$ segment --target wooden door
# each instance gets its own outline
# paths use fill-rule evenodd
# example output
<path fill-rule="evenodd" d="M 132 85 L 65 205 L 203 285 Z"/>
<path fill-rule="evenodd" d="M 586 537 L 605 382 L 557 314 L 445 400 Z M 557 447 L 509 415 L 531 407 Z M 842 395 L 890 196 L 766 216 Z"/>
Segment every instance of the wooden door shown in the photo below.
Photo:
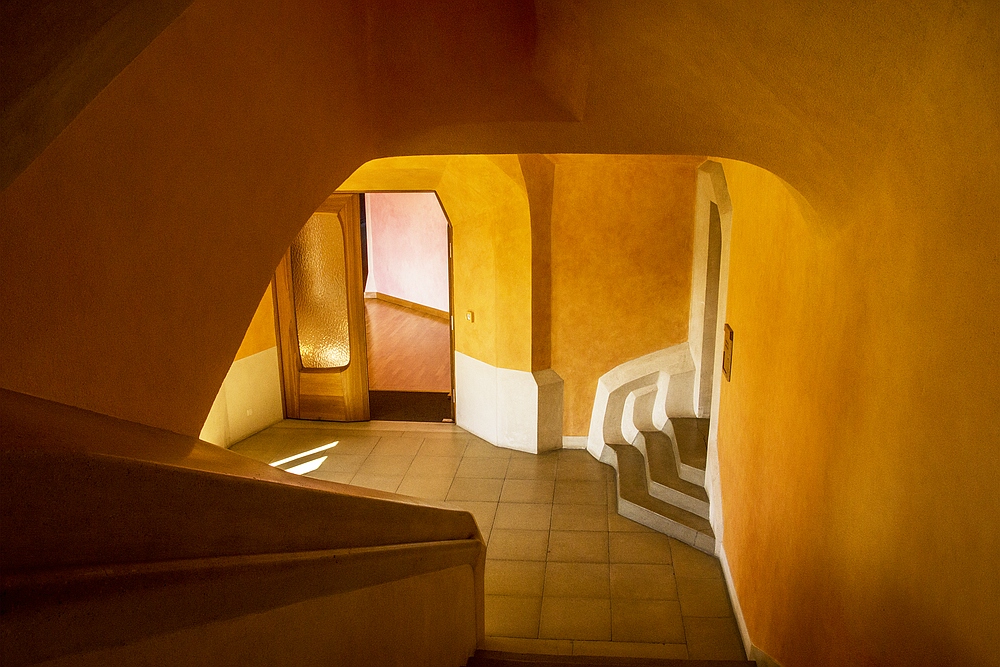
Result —
<path fill-rule="evenodd" d="M 359 195 L 333 194 L 312 216 L 276 268 L 275 278 L 279 339 L 286 418 L 340 421 L 361 421 L 369 419 L 367 352 L 361 253 Z"/>

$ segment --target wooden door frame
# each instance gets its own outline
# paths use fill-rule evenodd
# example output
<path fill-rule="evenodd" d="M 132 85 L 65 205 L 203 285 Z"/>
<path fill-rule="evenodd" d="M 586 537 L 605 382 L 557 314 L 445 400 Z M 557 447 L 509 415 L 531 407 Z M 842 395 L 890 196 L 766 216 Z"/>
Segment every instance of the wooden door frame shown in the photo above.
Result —
<path fill-rule="evenodd" d="M 352 193 L 334 193 L 314 213 L 333 213 L 340 223 L 344 241 L 344 261 L 348 287 L 347 292 L 348 326 L 350 361 L 343 369 L 307 369 L 302 366 L 298 340 L 290 257 L 290 248 L 286 250 L 275 271 L 274 286 L 278 346 L 282 375 L 283 404 L 286 418 L 327 419 L 339 421 L 365 421 L 370 420 L 368 384 L 367 340 L 365 323 L 360 244 L 359 197 Z M 333 407 L 326 411 L 310 406 L 305 416 L 301 399 L 302 381 L 305 375 L 310 386 L 338 385 L 343 395 L 343 410 Z M 355 208 L 344 217 L 344 209 L 350 206 Z M 350 284 L 361 285 L 359 290 L 350 289 Z M 355 225 L 357 229 L 349 230 L 348 225 Z"/>
<path fill-rule="evenodd" d="M 449 315 L 450 347 L 451 405 L 450 410 L 453 424 L 456 419 L 457 396 L 456 387 L 455 362 L 456 343 L 455 338 L 454 271 L 453 254 L 453 225 L 449 215 L 439 195 L 436 190 L 405 190 L 383 189 L 362 190 L 339 191 L 339 193 L 357 195 L 366 194 L 398 194 L 433 193 L 447 222 L 448 262 Z M 371 223 L 370 219 L 366 210 L 365 217 L 367 224 Z M 369 273 L 373 268 L 369 263 Z"/>

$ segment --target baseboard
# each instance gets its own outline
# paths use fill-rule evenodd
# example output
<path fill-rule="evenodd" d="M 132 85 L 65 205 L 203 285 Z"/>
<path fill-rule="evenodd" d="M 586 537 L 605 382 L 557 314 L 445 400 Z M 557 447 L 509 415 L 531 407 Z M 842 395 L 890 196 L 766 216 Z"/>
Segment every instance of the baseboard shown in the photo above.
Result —
<path fill-rule="evenodd" d="M 718 557 L 723 571 L 724 578 L 745 651 L 749 659 L 757 662 L 758 667 L 781 667 L 780 663 L 755 645 L 751 640 L 739 600 L 734 586 L 731 572 L 724 546 L 720 542 L 717 546 Z"/>
<path fill-rule="evenodd" d="M 421 304 L 396 297 L 377 292 L 365 292 L 365 298 L 373 298 L 384 302 L 414 310 L 423 314 L 442 319 L 449 320 L 451 315 L 446 311 L 437 309 Z"/>
<path fill-rule="evenodd" d="M 562 436 L 562 449 L 587 449 L 588 436 Z"/>
<path fill-rule="evenodd" d="M 751 643 L 750 651 L 748 651 L 748 659 L 755 661 L 759 667 L 781 667 L 780 663 Z"/>

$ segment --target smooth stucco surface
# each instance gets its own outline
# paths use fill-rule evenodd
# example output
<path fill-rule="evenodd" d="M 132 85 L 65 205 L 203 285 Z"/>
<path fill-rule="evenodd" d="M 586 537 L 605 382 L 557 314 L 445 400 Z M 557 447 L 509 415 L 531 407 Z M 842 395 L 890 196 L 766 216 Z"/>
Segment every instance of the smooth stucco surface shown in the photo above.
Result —
<path fill-rule="evenodd" d="M 274 315 L 273 293 L 271 283 L 269 283 L 248 327 L 241 344 L 236 354 L 235 361 L 271 348 L 277 345 Z"/>
<path fill-rule="evenodd" d="M 990 0 L 815 5 L 797 0 L 751 0 L 666 6 L 652 0 L 574 5 L 575 22 L 522 3 L 420 3 L 406 7 L 373 1 L 362 13 L 347 3 L 195 1 L 71 121 L 0 195 L 1 285 L 0 386 L 183 434 L 198 433 L 278 258 L 313 210 L 362 163 L 386 155 L 573 153 L 715 155 L 758 165 L 790 183 L 816 212 L 799 219 L 766 181 L 726 162 L 734 204 L 729 308 L 736 337 L 732 384 L 724 385 L 719 449 L 728 557 L 753 640 L 787 667 L 844 664 L 997 664 L 1000 530 L 997 329 L 1000 306 L 1000 231 L 994 219 L 1000 203 L 1000 98 L 1000 7 Z M 479 334 L 468 337 L 469 353 L 493 349 L 495 366 L 530 369 L 531 345 Z M 476 309 L 478 299 L 510 298 L 497 317 L 518 315 L 531 275 L 500 292 L 488 282 L 457 311 Z M 531 232 L 524 226 L 508 245 L 516 249 Z M 505 266 L 484 243 L 483 260 Z M 498 195 L 519 196 L 513 180 Z M 463 193 L 473 207 L 485 192 Z"/>
<path fill-rule="evenodd" d="M 435 191 L 452 226 L 454 251 L 455 349 L 492 366 L 527 371 L 531 371 L 531 295 L 530 214 L 517 156 L 472 156 L 425 156 L 376 160 L 364 164 L 339 187 L 344 191 Z M 470 310 L 474 314 L 471 322 L 465 316 Z"/>
<path fill-rule="evenodd" d="M 984 382 L 990 357 L 986 337 L 960 340 L 963 327 L 996 313 L 997 300 L 973 301 L 967 293 L 977 284 L 996 286 L 996 266 L 980 243 L 996 234 L 971 217 L 967 237 L 911 223 L 920 212 L 907 203 L 863 202 L 864 211 L 835 228 L 808 211 L 780 179 L 754 166 L 726 160 L 724 164 L 733 208 L 728 320 L 735 332 L 732 383 L 723 383 L 718 442 L 725 520 L 725 545 L 751 637 L 786 664 L 808 664 L 820 651 L 831 654 L 831 664 L 857 662 L 872 654 L 881 662 L 905 658 L 916 664 L 944 654 L 956 664 L 995 664 L 998 535 L 995 504 L 1000 468 L 994 455 L 966 465 L 987 442 L 997 442 L 995 410 Z M 959 274 L 968 282 L 962 290 L 954 283 Z"/>
<path fill-rule="evenodd" d="M 565 381 L 564 436 L 578 436 L 587 434 L 599 376 L 623 363 L 687 340 L 691 279 L 694 209 L 695 171 L 702 158 L 658 156 L 632 156 L 571 155 L 553 157 L 556 164 L 552 209 L 552 367 Z"/>

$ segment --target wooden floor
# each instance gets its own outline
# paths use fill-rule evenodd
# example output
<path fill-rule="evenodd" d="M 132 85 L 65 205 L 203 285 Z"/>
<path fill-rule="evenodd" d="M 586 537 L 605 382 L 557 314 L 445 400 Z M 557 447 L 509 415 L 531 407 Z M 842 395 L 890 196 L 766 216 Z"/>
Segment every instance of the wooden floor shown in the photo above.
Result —
<path fill-rule="evenodd" d="M 420 392 L 451 392 L 450 343 L 450 332 L 448 320 L 427 315 L 414 310 L 375 299 L 365 299 L 367 340 L 368 345 L 369 385 L 370 390 Z"/>

